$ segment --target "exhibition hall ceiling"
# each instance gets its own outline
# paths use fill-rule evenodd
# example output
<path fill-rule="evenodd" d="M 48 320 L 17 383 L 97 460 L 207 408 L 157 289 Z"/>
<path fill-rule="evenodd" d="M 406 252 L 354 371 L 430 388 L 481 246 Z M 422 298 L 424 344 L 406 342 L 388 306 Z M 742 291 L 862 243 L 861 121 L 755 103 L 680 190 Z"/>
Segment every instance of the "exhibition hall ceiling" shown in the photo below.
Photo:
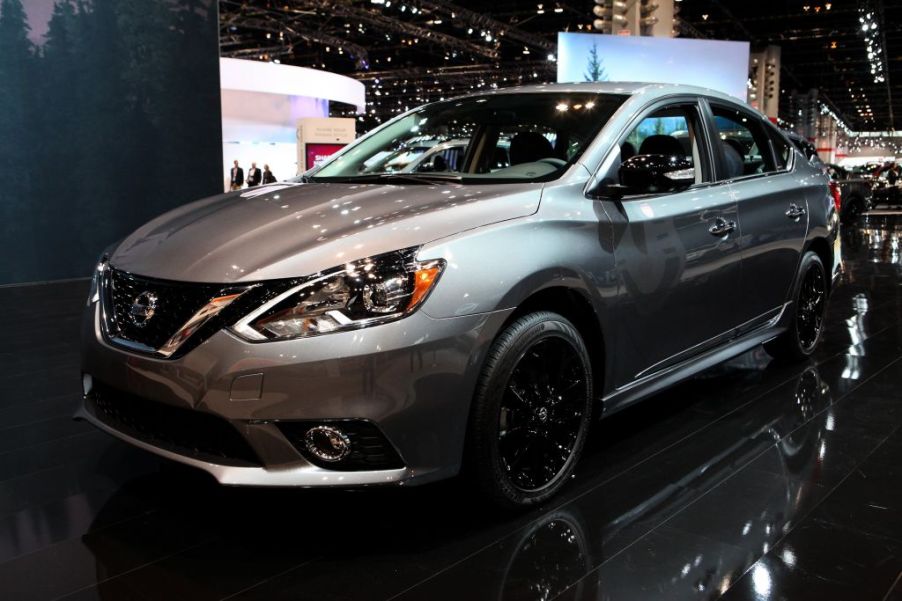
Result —
<path fill-rule="evenodd" d="M 421 103 L 486 88 L 556 80 L 556 36 L 559 31 L 591 32 L 593 0 L 564 0 L 544 2 L 458 0 L 455 4 L 436 0 L 282 0 L 278 2 L 220 1 L 221 52 L 224 56 L 273 61 L 328 70 L 357 77 L 368 85 L 368 113 L 383 118 Z M 732 2 L 713 0 L 682 0 L 678 6 L 677 29 L 680 37 L 751 41 L 753 52 L 773 43 L 782 47 L 782 95 L 818 88 L 820 98 L 856 130 L 887 130 L 902 126 L 896 121 L 902 119 L 902 0 L 835 1 L 799 0 Z"/>

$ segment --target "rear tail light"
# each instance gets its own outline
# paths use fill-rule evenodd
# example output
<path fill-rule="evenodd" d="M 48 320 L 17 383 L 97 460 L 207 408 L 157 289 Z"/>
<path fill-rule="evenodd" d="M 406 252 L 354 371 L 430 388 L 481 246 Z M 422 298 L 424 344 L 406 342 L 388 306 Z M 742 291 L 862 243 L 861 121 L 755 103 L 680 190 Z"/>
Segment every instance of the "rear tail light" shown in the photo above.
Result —
<path fill-rule="evenodd" d="M 830 181 L 829 186 L 830 190 L 837 212 L 841 211 L 841 193 L 839 185 L 834 181 Z"/>

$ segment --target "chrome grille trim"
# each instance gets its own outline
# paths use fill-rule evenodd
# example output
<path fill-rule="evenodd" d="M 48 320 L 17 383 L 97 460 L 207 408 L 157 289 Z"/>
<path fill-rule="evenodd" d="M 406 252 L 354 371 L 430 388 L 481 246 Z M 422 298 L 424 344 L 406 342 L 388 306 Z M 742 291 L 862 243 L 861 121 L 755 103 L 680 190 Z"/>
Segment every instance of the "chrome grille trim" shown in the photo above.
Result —
<path fill-rule="evenodd" d="M 101 278 L 101 323 L 103 334 L 111 343 L 129 350 L 166 359 L 174 355 L 205 325 L 244 294 L 257 286 L 257 284 L 239 286 L 212 284 L 200 284 L 159 280 L 127 273 L 107 266 Z M 152 328 L 130 327 L 126 321 L 128 314 L 127 297 L 139 290 L 151 290 L 161 298 L 161 305 L 153 319 L 157 319 Z M 128 291 L 115 289 L 117 284 Z M 175 307 L 167 308 L 167 302 Z M 177 302 L 171 299 L 177 295 Z"/>

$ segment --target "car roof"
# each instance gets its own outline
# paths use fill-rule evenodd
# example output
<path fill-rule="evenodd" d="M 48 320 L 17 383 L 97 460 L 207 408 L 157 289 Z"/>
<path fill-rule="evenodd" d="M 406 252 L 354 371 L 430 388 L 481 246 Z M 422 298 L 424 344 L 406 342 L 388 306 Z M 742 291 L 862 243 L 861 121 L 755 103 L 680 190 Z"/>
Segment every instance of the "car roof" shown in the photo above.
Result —
<path fill-rule="evenodd" d="M 469 96 L 523 93 L 564 93 L 577 92 L 607 94 L 616 94 L 632 96 L 642 95 L 647 97 L 668 96 L 679 94 L 695 95 L 712 97 L 744 105 L 744 101 L 716 90 L 692 85 L 639 82 L 574 82 L 570 83 L 534 84 L 510 87 L 475 93 Z"/>

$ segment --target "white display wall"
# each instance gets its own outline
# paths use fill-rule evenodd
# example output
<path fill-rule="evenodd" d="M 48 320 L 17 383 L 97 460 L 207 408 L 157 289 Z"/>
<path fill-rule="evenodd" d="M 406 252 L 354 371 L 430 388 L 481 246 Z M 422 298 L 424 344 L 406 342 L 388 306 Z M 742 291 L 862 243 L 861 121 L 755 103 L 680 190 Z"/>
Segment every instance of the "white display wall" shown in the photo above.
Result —
<path fill-rule="evenodd" d="M 362 83 L 347 77 L 314 69 L 254 61 L 222 58 L 220 63 L 223 133 L 223 189 L 228 190 L 230 168 L 234 160 L 238 160 L 246 173 L 252 161 L 260 168 L 267 162 L 278 179 L 292 177 L 298 173 L 297 154 L 297 126 L 300 119 L 312 117 L 328 117 L 329 100 L 355 105 L 360 113 L 365 109 L 365 89 Z"/>

